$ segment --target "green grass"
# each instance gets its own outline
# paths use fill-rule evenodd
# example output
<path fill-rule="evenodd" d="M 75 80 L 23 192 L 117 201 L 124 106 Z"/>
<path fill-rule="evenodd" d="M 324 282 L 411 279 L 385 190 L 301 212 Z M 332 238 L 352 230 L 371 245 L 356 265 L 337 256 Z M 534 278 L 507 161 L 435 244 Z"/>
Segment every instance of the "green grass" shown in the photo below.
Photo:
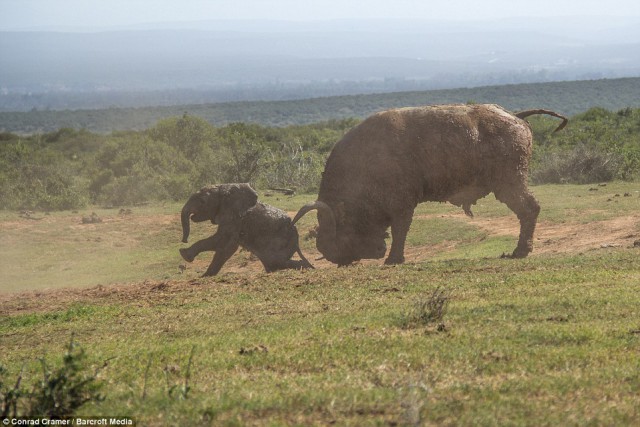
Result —
<path fill-rule="evenodd" d="M 640 369 L 639 352 L 640 263 L 635 250 L 618 250 L 571 256 L 541 257 L 518 261 L 498 259 L 435 261 L 390 268 L 370 266 L 257 275 L 251 282 L 236 273 L 194 282 L 168 282 L 137 284 L 100 298 L 87 294 L 74 294 L 72 307 L 60 312 L 43 308 L 28 314 L 15 313 L 0 320 L 3 349 L 2 362 L 15 374 L 25 360 L 27 377 L 34 378 L 39 370 L 36 357 L 61 353 L 72 332 L 96 362 L 114 357 L 104 374 L 106 401 L 81 409 L 85 415 L 116 414 L 132 416 L 143 424 L 168 425 L 209 422 L 213 425 L 361 424 L 410 424 L 416 421 L 428 424 L 521 425 L 598 424 L 634 425 L 640 421 Z M 438 287 L 449 290 L 450 299 L 443 332 L 429 326 L 401 328 L 397 318 Z M 182 382 L 191 346 L 196 345 L 189 398 L 181 401 L 167 395 L 169 387 Z M 143 400 L 144 372 L 150 359 L 151 366 Z M 67 298 L 64 293 L 52 296 L 54 300 Z"/>
<path fill-rule="evenodd" d="M 640 425 L 640 248 L 601 248 L 580 252 L 535 254 L 523 260 L 499 259 L 500 254 L 514 249 L 514 237 L 489 234 L 459 215 L 459 209 L 443 204 L 420 205 L 410 235 L 409 249 L 456 245 L 424 260 L 390 268 L 379 262 L 345 268 L 326 267 L 304 272 L 287 271 L 268 274 L 240 269 L 207 279 L 197 278 L 197 268 L 177 273 L 177 248 L 181 247 L 177 206 L 135 208 L 132 218 L 121 219 L 115 211 L 96 211 L 106 222 L 92 226 L 78 225 L 81 214 L 59 213 L 41 221 L 21 220 L 13 213 L 0 213 L 3 244 L 2 259 L 37 259 L 49 269 L 35 274 L 38 280 L 12 272 L 17 287 L 3 290 L 29 289 L 47 277 L 60 288 L 66 277 L 90 278 L 84 285 L 102 283 L 106 286 L 0 294 L 0 363 L 11 372 L 4 380 L 11 385 L 24 365 L 23 383 L 28 386 L 41 377 L 38 359 L 44 355 L 50 364 L 58 362 L 72 334 L 96 367 L 110 360 L 100 375 L 106 400 L 81 407 L 80 414 L 88 416 L 132 416 L 141 425 L 513 425 Z M 618 202 L 602 202 L 598 219 L 634 215 L 633 202 L 638 203 L 633 184 L 611 184 L 594 193 L 588 186 L 534 186 L 548 220 L 582 225 L 594 214 L 594 204 L 612 192 L 622 192 Z M 448 308 L 439 322 L 403 322 L 407 315 L 438 289 L 447 291 Z M 475 215 L 500 219 L 502 207 L 489 196 L 476 206 Z M 184 384 L 189 354 L 195 346 L 187 399 L 169 391 Z M 68 276 L 54 274 L 69 252 L 86 258 L 69 262 Z M 281 199 L 284 208 L 292 212 L 310 196 Z M 37 254 L 20 237 L 29 226 L 29 242 L 38 242 Z M 312 215 L 301 222 L 301 235 L 316 222 Z M 210 234 L 210 226 L 197 226 L 193 233 Z"/>
<path fill-rule="evenodd" d="M 575 221 L 577 216 L 582 223 L 607 219 L 619 216 L 635 214 L 639 207 L 640 184 L 635 183 L 612 182 L 604 186 L 596 185 L 552 185 L 536 186 L 531 189 L 541 202 L 542 208 L 539 220 L 564 223 Z"/>

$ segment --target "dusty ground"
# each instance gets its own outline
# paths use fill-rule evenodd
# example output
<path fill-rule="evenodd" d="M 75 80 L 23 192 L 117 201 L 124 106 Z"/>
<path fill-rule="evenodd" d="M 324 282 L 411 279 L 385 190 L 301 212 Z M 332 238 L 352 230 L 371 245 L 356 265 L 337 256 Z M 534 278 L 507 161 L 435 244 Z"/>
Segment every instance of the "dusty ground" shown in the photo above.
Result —
<path fill-rule="evenodd" d="M 78 300 L 107 298 L 111 301 L 120 298 L 127 300 L 135 299 L 143 305 L 151 301 L 168 297 L 171 293 L 196 291 L 200 279 L 186 280 L 145 281 L 134 286 L 127 284 L 33 291 L 9 294 L 0 293 L 0 306 L 2 314 L 23 313 L 64 309 L 68 304 Z M 536 230 L 534 251 L 530 256 L 558 253 L 573 253 L 617 247 L 633 247 L 635 242 L 640 240 L 640 214 L 584 223 L 561 223 L 539 222 Z M 101 228 L 99 245 L 135 246 L 135 238 L 130 236 L 124 237 L 131 227 L 151 233 L 174 228 L 167 236 L 176 234 L 176 243 L 180 239 L 177 215 L 158 214 L 153 216 L 145 215 L 127 217 L 119 216 L 105 217 L 103 224 L 80 224 L 79 219 L 61 216 L 48 216 L 38 220 L 20 219 L 0 222 L 0 235 L 6 240 L 9 230 L 41 234 L 53 227 L 81 232 L 85 235 L 95 229 Z M 492 218 L 482 217 L 468 218 L 461 212 L 441 215 L 419 216 L 415 218 L 443 218 L 465 221 L 482 229 L 492 236 L 513 236 L 514 245 L 519 232 L 519 223 L 515 216 Z M 224 273 L 238 273 L 230 276 L 232 281 L 252 279 L 264 273 L 259 261 L 244 251 L 239 251 L 224 267 Z M 457 243 L 453 240 L 436 245 L 407 247 L 405 253 L 407 262 L 417 262 L 427 260 L 439 253 L 454 249 Z M 305 248 L 304 253 L 317 269 L 336 268 L 326 260 L 319 260 L 320 254 L 314 249 Z M 204 271 L 212 258 L 208 254 L 202 254 L 193 264 L 181 263 L 193 271 Z M 382 260 L 366 260 L 365 264 L 380 265 Z M 104 225 L 109 225 L 110 233 L 104 233 Z M 68 238 L 73 240 L 75 233 L 70 232 Z"/>
<path fill-rule="evenodd" d="M 616 247 L 631 247 L 640 237 L 640 215 L 618 217 L 609 220 L 597 221 L 586 223 L 562 223 L 538 222 L 534 237 L 534 251 L 530 256 L 552 253 L 579 253 L 589 250 Z M 515 245 L 519 234 L 519 223 L 516 215 L 494 218 L 484 218 L 480 217 L 468 218 L 462 213 L 457 214 L 417 217 L 421 218 L 452 218 L 465 221 L 482 229 L 492 236 L 513 236 Z M 447 242 L 437 248 L 419 247 L 408 248 L 405 254 L 407 261 L 421 261 L 428 258 L 432 254 L 455 247 L 456 242 Z"/>
<path fill-rule="evenodd" d="M 584 223 L 563 223 L 539 222 L 536 229 L 534 251 L 530 256 L 554 253 L 578 253 L 591 250 L 620 247 L 632 247 L 640 237 L 640 214 L 636 215 L 619 217 L 613 219 Z M 494 218 L 480 217 L 470 218 L 461 213 L 430 216 L 418 216 L 414 218 L 448 218 L 463 221 L 480 228 L 492 236 L 513 236 L 514 248 L 519 234 L 519 223 L 516 215 Z M 453 250 L 457 244 L 454 240 L 435 245 L 406 247 L 405 252 L 406 262 L 418 262 L 427 260 L 439 253 Z M 252 274 L 261 273 L 264 269 L 259 261 L 245 252 L 240 252 L 223 267 L 225 272 Z M 334 268 L 334 265 L 321 258 L 322 256 L 317 250 L 305 248 L 303 253 L 316 268 Z M 187 267 L 204 271 L 211 260 L 205 253 Z M 382 260 L 363 260 L 363 264 L 381 264 Z M 290 217 L 294 216 L 297 212 L 289 212 Z M 164 221 L 170 223 L 170 218 Z"/>

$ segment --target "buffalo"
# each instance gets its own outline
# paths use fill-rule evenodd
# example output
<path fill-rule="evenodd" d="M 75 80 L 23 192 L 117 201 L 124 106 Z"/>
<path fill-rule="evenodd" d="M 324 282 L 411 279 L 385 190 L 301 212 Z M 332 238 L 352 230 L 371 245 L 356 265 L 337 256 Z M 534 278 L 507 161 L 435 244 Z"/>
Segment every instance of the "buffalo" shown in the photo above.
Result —
<path fill-rule="evenodd" d="M 540 206 L 528 188 L 528 171 L 532 150 L 532 130 L 524 118 L 536 114 L 549 115 L 563 119 L 556 131 L 561 129 L 569 122 L 565 117 L 552 111 L 540 109 L 512 113 L 497 105 L 444 105 L 393 109 L 372 115 L 350 131 L 335 145 L 326 162 L 317 200 L 302 207 L 294 218 L 294 224 L 309 211 L 318 210 L 317 248 L 328 261 L 341 265 L 347 265 L 361 259 L 380 259 L 386 255 L 385 232 L 391 227 L 392 244 L 384 264 L 404 263 L 404 247 L 415 207 L 423 201 L 448 202 L 461 207 L 467 215 L 472 215 L 471 207 L 476 201 L 492 192 L 516 214 L 520 222 L 520 233 L 517 246 L 511 255 L 514 259 L 526 257 L 533 249 L 533 237 Z"/>

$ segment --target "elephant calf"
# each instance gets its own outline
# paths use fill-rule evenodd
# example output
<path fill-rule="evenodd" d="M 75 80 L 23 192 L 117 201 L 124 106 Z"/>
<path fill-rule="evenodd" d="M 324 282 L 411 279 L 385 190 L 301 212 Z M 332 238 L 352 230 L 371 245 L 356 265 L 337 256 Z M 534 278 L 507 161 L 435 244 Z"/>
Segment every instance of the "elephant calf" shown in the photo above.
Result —
<path fill-rule="evenodd" d="M 184 260 L 192 262 L 199 253 L 206 251 L 216 251 L 213 259 L 204 276 L 212 276 L 217 274 L 225 263 L 237 250 L 241 246 L 259 258 L 267 272 L 285 269 L 296 269 L 313 268 L 300 251 L 297 230 L 286 213 L 279 209 L 257 201 L 257 193 L 247 184 L 220 184 L 203 188 L 191 196 L 182 209 L 181 218 L 183 233 L 183 242 L 187 243 L 190 230 L 190 220 L 195 222 L 210 221 L 218 226 L 217 232 L 211 237 L 198 241 L 188 248 L 179 249 Z M 298 261 L 290 259 L 296 251 L 302 260 Z"/>

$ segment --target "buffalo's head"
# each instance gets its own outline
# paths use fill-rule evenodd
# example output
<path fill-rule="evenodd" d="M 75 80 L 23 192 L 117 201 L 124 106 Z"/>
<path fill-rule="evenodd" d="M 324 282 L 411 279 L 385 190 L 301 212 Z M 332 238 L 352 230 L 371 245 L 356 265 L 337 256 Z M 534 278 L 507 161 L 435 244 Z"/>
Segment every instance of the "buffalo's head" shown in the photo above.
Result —
<path fill-rule="evenodd" d="M 318 221 L 319 225 L 317 233 L 316 245 L 318 249 L 327 260 L 341 266 L 347 265 L 362 259 L 379 259 L 385 256 L 386 250 L 386 245 L 385 241 L 386 233 L 384 224 L 371 223 L 364 220 L 360 215 L 349 213 L 337 215 L 334 208 L 322 201 L 315 201 L 303 206 L 296 215 L 293 221 L 294 224 L 307 213 L 313 210 L 317 210 Z"/>

